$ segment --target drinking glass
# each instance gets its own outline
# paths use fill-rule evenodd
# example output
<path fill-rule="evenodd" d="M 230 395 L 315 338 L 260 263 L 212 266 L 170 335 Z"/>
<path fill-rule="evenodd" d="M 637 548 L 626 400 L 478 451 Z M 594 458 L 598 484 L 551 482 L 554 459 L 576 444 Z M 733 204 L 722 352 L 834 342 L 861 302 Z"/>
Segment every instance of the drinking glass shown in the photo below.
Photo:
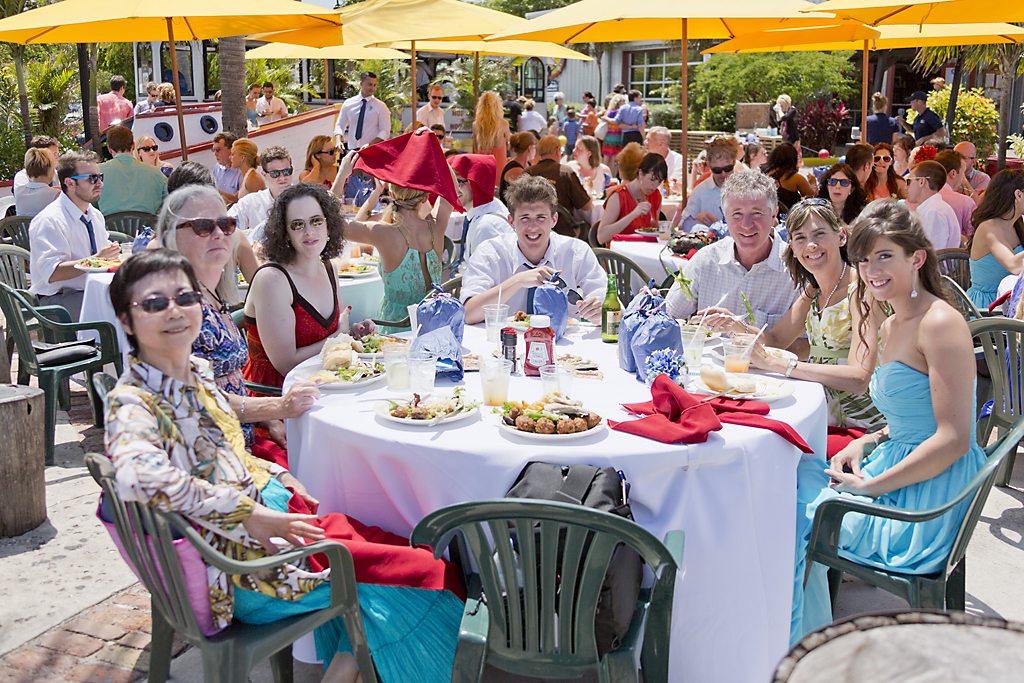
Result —
<path fill-rule="evenodd" d="M 422 350 L 409 351 L 408 358 L 409 386 L 412 393 L 418 394 L 422 397 L 433 392 L 436 373 L 436 355 Z"/>
<path fill-rule="evenodd" d="M 487 304 L 482 307 L 483 308 L 486 330 L 486 337 L 487 341 L 496 343 L 500 341 L 500 330 L 508 316 L 509 308 L 506 304 Z"/>
<path fill-rule="evenodd" d="M 704 344 L 707 338 L 706 328 L 690 325 L 680 325 L 681 340 L 684 351 L 684 359 L 686 366 L 688 375 L 693 376 L 699 376 L 702 362 Z"/>
<path fill-rule="evenodd" d="M 388 389 L 405 390 L 409 388 L 410 379 L 407 348 L 405 345 L 391 344 L 382 346 Z"/>
<path fill-rule="evenodd" d="M 723 340 L 723 351 L 725 359 L 725 372 L 744 373 L 748 372 L 751 353 L 753 347 L 754 335 L 744 334 L 735 334 L 731 337 Z"/>
<path fill-rule="evenodd" d="M 482 360 L 480 366 L 480 373 L 484 402 L 487 406 L 500 406 L 506 402 L 508 398 L 509 379 L 512 369 L 512 361 L 502 358 L 490 357 Z"/>
<path fill-rule="evenodd" d="M 572 388 L 572 382 L 574 374 L 574 369 L 570 367 L 562 365 L 547 365 L 540 368 L 540 374 L 542 385 L 542 392 L 544 395 L 554 392 L 559 392 L 564 396 L 568 398 Z"/>
<path fill-rule="evenodd" d="M 659 232 L 658 237 L 660 241 L 668 241 L 671 237 L 672 232 L 671 225 L 671 221 L 658 221 Z"/>

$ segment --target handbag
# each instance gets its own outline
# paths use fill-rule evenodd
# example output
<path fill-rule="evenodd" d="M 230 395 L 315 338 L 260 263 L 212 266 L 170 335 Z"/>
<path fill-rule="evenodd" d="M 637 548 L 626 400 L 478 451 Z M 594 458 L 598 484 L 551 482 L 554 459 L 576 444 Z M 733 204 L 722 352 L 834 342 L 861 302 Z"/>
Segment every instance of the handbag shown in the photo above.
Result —
<path fill-rule="evenodd" d="M 602 120 L 597 126 L 594 132 L 594 137 L 599 140 L 603 141 L 607 134 L 609 124 L 605 121 Z"/>

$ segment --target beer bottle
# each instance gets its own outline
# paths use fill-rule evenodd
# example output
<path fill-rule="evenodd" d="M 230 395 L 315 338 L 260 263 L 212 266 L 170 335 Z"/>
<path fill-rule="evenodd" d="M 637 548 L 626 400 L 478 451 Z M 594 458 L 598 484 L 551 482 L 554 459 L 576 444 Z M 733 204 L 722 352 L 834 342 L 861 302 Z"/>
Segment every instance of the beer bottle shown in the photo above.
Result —
<path fill-rule="evenodd" d="M 617 290 L 616 275 L 613 273 L 608 273 L 608 285 L 606 297 L 602 306 L 602 332 L 601 337 L 603 342 L 610 343 L 618 343 L 618 336 L 619 325 L 621 318 L 621 304 L 617 296 Z"/>

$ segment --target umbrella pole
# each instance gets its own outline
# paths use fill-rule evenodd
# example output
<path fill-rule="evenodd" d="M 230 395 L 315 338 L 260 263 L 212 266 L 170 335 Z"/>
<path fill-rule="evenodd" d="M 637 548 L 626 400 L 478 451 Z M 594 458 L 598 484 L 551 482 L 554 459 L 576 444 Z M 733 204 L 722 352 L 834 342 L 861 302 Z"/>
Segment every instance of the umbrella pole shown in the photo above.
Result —
<path fill-rule="evenodd" d="M 474 52 L 475 69 L 474 74 L 474 109 L 479 99 L 479 51 Z"/>
<path fill-rule="evenodd" d="M 867 119 L 868 95 L 868 63 L 869 59 L 868 40 L 863 40 L 862 73 L 862 105 L 861 128 L 861 142 L 866 144 L 867 138 L 866 123 Z"/>
<path fill-rule="evenodd" d="M 328 61 L 325 57 L 324 62 L 324 73 L 325 95 L 325 106 L 329 106 L 330 94 L 330 86 L 331 80 L 328 65 Z"/>
<path fill-rule="evenodd" d="M 687 190 L 688 176 L 687 169 L 688 133 L 687 91 L 688 83 L 687 65 L 688 55 L 688 31 L 687 18 L 682 18 L 681 23 L 682 52 L 681 67 L 681 149 L 683 161 L 683 168 L 681 210 L 685 208 L 687 203 Z"/>
<path fill-rule="evenodd" d="M 416 41 L 414 39 L 411 44 L 411 125 L 414 125 L 417 119 L 417 75 Z"/>
<path fill-rule="evenodd" d="M 178 76 L 178 67 L 175 41 L 173 32 L 172 17 L 166 17 L 172 70 L 172 80 L 176 95 L 176 105 L 182 162 L 187 161 L 187 147 L 182 108 L 182 104 L 180 86 L 180 80 Z"/>

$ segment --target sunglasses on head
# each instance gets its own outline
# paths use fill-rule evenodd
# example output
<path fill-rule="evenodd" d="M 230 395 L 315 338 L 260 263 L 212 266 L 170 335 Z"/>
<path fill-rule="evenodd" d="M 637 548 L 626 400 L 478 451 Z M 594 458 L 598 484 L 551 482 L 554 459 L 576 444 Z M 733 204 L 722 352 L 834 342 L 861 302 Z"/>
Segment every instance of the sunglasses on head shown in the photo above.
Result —
<path fill-rule="evenodd" d="M 292 175 L 293 171 L 293 167 L 289 167 L 289 168 L 277 170 L 267 170 L 266 174 L 272 178 L 278 178 L 282 176 L 288 177 Z"/>
<path fill-rule="evenodd" d="M 731 164 L 723 167 L 709 167 L 712 174 L 731 173 L 734 169 L 735 164 Z"/>
<path fill-rule="evenodd" d="M 137 306 L 147 313 L 155 313 L 165 311 L 169 306 L 172 300 L 180 307 L 190 307 L 199 304 L 202 299 L 202 294 L 197 291 L 181 292 L 173 297 L 154 297 L 138 302 L 133 302 L 131 306 Z"/>
<path fill-rule="evenodd" d="M 841 179 L 833 177 L 829 177 L 826 182 L 830 186 L 834 186 L 838 185 L 842 187 L 847 187 L 851 185 L 851 181 L 847 179 Z"/>
<path fill-rule="evenodd" d="M 875 156 L 874 157 L 874 162 L 878 162 L 882 161 L 889 162 L 892 160 L 892 156 L 881 155 L 877 155 Z"/>
<path fill-rule="evenodd" d="M 150 146 L 141 146 L 137 148 L 143 152 L 154 152 L 158 151 L 158 146 L 154 144 Z"/>
<path fill-rule="evenodd" d="M 233 217 L 228 216 L 215 219 L 205 218 L 196 218 L 185 221 L 177 225 L 175 229 L 180 229 L 191 228 L 196 235 L 200 237 L 206 237 L 212 234 L 215 227 L 220 229 L 225 236 L 231 235 L 235 230 L 237 226 L 237 220 Z"/>
<path fill-rule="evenodd" d="M 95 185 L 103 182 L 104 178 L 104 173 L 95 173 L 93 174 L 81 174 L 77 175 L 69 176 L 70 179 L 78 180 L 79 179 L 88 179 L 91 184 Z"/>

